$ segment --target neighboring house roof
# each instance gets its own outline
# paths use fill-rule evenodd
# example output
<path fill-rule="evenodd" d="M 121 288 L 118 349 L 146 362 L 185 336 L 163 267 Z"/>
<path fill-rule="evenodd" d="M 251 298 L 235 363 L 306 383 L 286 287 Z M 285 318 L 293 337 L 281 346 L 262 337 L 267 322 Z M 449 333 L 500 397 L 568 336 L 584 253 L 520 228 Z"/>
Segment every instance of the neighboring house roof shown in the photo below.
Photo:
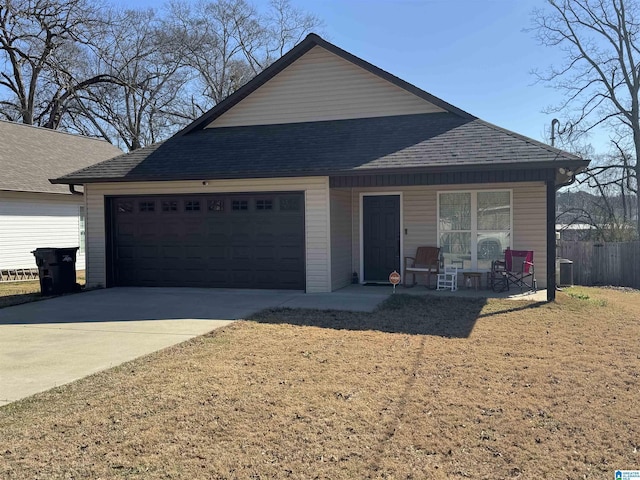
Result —
<path fill-rule="evenodd" d="M 236 92 L 167 141 L 120 156 L 54 180 L 55 183 L 78 183 L 168 180 L 329 175 L 347 175 L 395 172 L 433 172 L 486 169 L 577 167 L 589 163 L 576 156 L 490 124 L 394 76 L 311 34 L 289 52 Z M 319 46 L 418 97 L 442 109 L 446 112 L 293 123 L 207 128 L 215 120 L 282 71 L 315 46 Z"/>
<path fill-rule="evenodd" d="M 0 121 L 0 171 L 0 190 L 46 193 L 55 193 L 70 194 L 69 189 L 62 185 L 54 185 L 49 182 L 49 178 L 58 177 L 123 153 L 122 151 L 105 141 L 32 126 L 4 121 Z"/>

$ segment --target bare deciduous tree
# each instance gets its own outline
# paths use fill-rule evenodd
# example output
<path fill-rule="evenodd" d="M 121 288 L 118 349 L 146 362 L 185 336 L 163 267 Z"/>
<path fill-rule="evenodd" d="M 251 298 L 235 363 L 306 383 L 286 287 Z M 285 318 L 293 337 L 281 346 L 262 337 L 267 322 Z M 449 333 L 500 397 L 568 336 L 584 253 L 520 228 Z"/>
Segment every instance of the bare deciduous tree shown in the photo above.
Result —
<path fill-rule="evenodd" d="M 105 72 L 116 81 L 95 86 L 76 98 L 77 110 L 81 111 L 98 134 L 131 151 L 155 142 L 170 135 L 187 120 L 178 108 L 182 87 L 188 83 L 187 73 L 183 61 L 182 45 L 164 31 L 162 23 L 153 10 L 126 10 L 110 23 L 107 37 L 111 40 L 100 48 L 97 55 L 95 70 Z"/>
<path fill-rule="evenodd" d="M 167 22 L 169 30 L 186 45 L 185 58 L 197 79 L 197 93 L 201 94 L 201 100 L 195 103 L 196 110 L 203 112 L 224 99 L 277 59 L 288 49 L 292 47 L 321 23 L 317 17 L 303 12 L 290 5 L 289 0 L 275 0 L 271 2 L 269 12 L 262 14 L 246 0 L 223 0 L 203 1 L 194 5 L 176 0 L 171 4 Z"/>
<path fill-rule="evenodd" d="M 114 81 L 109 76 L 101 74 L 82 75 L 83 64 L 89 56 L 92 39 L 102 25 L 99 6 L 86 0 L 5 0 L 0 6 L 0 58 L 7 67 L 0 72 L 0 112 L 5 119 L 57 128 L 66 103 L 78 92 L 98 83 Z"/>
<path fill-rule="evenodd" d="M 5 0 L 0 5 L 0 116 L 10 120 L 102 137 L 128 150 L 133 150 L 165 138 L 234 92 L 320 23 L 316 18 L 292 7 L 287 0 L 274 0 L 268 12 L 260 12 L 246 0 L 204 0 L 195 5 L 177 0 L 160 13 L 153 10 L 117 10 L 98 5 L 92 0 Z"/>
<path fill-rule="evenodd" d="M 631 181 L 630 171 L 627 167 L 623 151 L 616 156 L 608 155 L 597 155 L 592 158 L 592 163 L 586 171 L 578 175 L 574 185 L 559 194 L 557 223 L 566 225 L 581 224 L 589 227 L 589 239 L 603 241 L 627 241 L 632 240 L 636 237 L 633 219 L 637 214 L 635 202 L 629 200 L 637 195 L 637 191 Z"/>
<path fill-rule="evenodd" d="M 563 65 L 551 67 L 546 73 L 538 73 L 539 79 L 549 83 L 565 93 L 565 101 L 554 110 L 566 115 L 575 135 L 588 132 L 600 125 L 607 126 L 613 134 L 617 148 L 624 152 L 624 178 L 636 193 L 636 206 L 640 207 L 640 198 L 637 194 L 637 187 L 640 176 L 640 166 L 637 160 L 640 150 L 640 49 L 640 6 L 636 0 L 547 0 L 549 8 L 534 11 L 534 29 L 540 42 L 544 45 L 561 49 L 565 56 Z M 640 218 L 636 218 L 636 228 L 640 233 Z"/>

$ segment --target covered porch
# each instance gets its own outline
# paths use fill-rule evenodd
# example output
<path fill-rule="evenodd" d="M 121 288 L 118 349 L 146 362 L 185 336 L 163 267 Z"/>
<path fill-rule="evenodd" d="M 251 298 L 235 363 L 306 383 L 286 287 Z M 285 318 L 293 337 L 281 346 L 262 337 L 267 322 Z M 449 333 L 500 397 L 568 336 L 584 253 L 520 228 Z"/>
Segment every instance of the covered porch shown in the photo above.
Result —
<path fill-rule="evenodd" d="M 330 178 L 331 290 L 335 291 L 354 284 L 361 285 L 385 283 L 394 269 L 405 279 L 404 257 L 415 257 L 418 247 L 428 246 L 440 248 L 439 266 L 442 271 L 447 265 L 457 267 L 459 290 L 452 295 L 492 297 L 510 297 L 516 292 L 497 294 L 488 289 L 486 272 L 490 270 L 492 261 L 504 258 L 504 249 L 529 250 L 534 252 L 535 275 L 539 291 L 547 296 L 547 287 L 555 288 L 554 276 L 555 242 L 553 223 L 555 204 L 555 170 L 540 170 L 534 171 L 474 172 L 434 175 L 409 175 Z M 416 288 L 398 287 L 398 291 L 411 294 L 434 294 L 432 290 L 425 288 L 426 276 L 418 275 Z M 479 289 L 466 290 L 462 279 L 465 272 L 479 273 Z M 430 286 L 435 289 L 436 277 L 431 274 Z"/>

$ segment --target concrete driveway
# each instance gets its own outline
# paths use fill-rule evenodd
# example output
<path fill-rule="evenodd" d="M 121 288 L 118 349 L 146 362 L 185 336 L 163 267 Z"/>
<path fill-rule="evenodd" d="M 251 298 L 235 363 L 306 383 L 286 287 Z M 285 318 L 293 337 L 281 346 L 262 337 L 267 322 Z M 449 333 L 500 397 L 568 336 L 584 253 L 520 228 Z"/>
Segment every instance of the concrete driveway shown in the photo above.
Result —
<path fill-rule="evenodd" d="M 388 294 L 356 295 L 348 293 L 308 294 L 294 291 L 175 288 L 115 288 L 94 291 L 0 309 L 0 406 L 36 393 L 58 386 L 211 331 L 263 309 L 277 307 L 334 309 L 372 311 Z"/>

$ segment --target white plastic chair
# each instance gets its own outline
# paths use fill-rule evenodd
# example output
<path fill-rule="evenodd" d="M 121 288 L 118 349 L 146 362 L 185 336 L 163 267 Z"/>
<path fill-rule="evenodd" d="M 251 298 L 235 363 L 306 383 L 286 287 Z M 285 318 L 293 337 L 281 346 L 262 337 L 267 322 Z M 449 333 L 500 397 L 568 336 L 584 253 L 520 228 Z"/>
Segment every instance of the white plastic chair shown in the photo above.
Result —
<path fill-rule="evenodd" d="M 457 279 L 458 269 L 457 267 L 450 266 L 446 266 L 444 273 L 439 273 L 437 277 L 437 290 L 445 290 L 449 289 L 452 291 L 456 291 L 458 287 L 458 283 Z"/>

